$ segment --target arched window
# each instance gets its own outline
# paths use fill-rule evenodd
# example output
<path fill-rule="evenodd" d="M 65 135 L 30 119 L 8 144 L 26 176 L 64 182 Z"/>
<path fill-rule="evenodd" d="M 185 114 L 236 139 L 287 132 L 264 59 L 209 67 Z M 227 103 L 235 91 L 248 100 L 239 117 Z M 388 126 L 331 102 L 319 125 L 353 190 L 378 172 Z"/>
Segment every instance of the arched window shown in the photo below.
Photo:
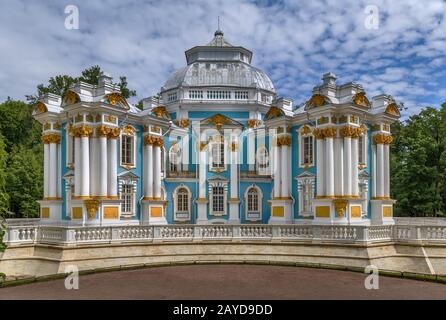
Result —
<path fill-rule="evenodd" d="M 179 172 L 180 171 L 181 157 L 181 150 L 180 146 L 175 144 L 175 145 L 172 146 L 169 151 L 169 171 L 175 173 Z"/>
<path fill-rule="evenodd" d="M 189 189 L 184 186 L 180 186 L 175 189 L 174 194 L 174 219 L 177 221 L 183 221 L 190 220 L 191 214 L 190 216 L 191 208 L 191 193 Z"/>
<path fill-rule="evenodd" d="M 269 174 L 268 170 L 269 168 L 269 157 L 268 150 L 264 147 L 260 147 L 257 151 L 256 159 L 257 167 L 258 174 L 262 175 L 267 174 Z"/>
<path fill-rule="evenodd" d="M 245 195 L 246 220 L 251 221 L 256 221 L 261 220 L 262 216 L 262 200 L 263 196 L 261 190 L 261 189 L 256 186 L 251 186 L 246 190 Z"/>

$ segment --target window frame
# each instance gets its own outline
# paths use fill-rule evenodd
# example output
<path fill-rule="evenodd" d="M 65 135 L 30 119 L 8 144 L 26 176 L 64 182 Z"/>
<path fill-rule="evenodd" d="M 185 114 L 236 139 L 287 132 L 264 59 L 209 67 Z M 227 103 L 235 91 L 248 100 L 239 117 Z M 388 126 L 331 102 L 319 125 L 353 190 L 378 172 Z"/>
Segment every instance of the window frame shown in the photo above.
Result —
<path fill-rule="evenodd" d="M 250 222 L 261 221 L 263 217 L 263 193 L 261 189 L 256 185 L 252 185 L 248 187 L 247 187 L 245 191 L 244 201 L 245 211 L 245 220 Z M 253 200 L 250 201 L 249 197 L 252 190 L 256 190 L 257 200 L 257 210 L 250 210 L 250 205 L 252 201 Z"/>
<path fill-rule="evenodd" d="M 191 219 L 192 205 L 192 194 L 189 188 L 183 184 L 177 186 L 174 191 L 173 194 L 173 202 L 174 220 L 177 221 L 188 221 Z M 184 205 L 184 195 L 188 196 L 187 197 L 186 202 L 187 206 L 187 210 L 184 210 L 184 206 L 181 211 L 180 208 L 180 199 L 179 197 L 182 190 L 185 190 L 181 194 L 182 195 L 181 204 Z"/>
<path fill-rule="evenodd" d="M 304 168 L 313 167 L 315 164 L 315 141 L 314 136 L 312 133 L 312 129 L 309 125 L 304 125 L 298 130 L 299 138 L 299 144 L 298 148 L 299 154 L 299 166 L 300 168 Z M 306 159 L 306 148 L 307 142 L 306 144 L 306 139 L 311 139 L 311 143 L 307 144 L 311 146 L 311 162 L 307 162 Z"/>
<path fill-rule="evenodd" d="M 133 182 L 127 181 L 123 181 L 119 189 L 119 198 L 122 202 L 121 207 L 121 215 L 127 217 L 135 216 L 136 212 L 136 190 L 135 183 Z M 126 210 L 127 208 L 126 206 L 127 200 L 130 204 L 130 211 Z M 124 198 L 128 196 L 128 199 Z M 129 188 L 129 190 L 125 189 Z"/>
<path fill-rule="evenodd" d="M 211 143 L 210 141 L 209 152 L 209 170 L 212 171 L 220 172 L 228 170 L 227 169 L 226 157 L 227 159 L 226 151 L 226 144 L 222 141 L 212 141 Z M 216 147 L 218 146 L 220 147 L 217 154 L 216 153 L 217 160 L 219 160 L 217 165 L 213 165 L 218 162 L 214 162 L 214 148 Z"/>
<path fill-rule="evenodd" d="M 129 133 L 121 132 L 120 139 L 120 166 L 123 167 L 127 169 L 132 168 L 136 168 L 137 156 L 137 151 L 136 153 L 137 145 L 137 139 L 136 130 L 135 133 L 131 134 Z M 126 151 L 132 156 L 131 162 L 123 161 L 129 159 L 124 159 L 123 154 L 123 147 L 128 145 L 123 143 L 127 139 L 131 139 L 131 145 L 130 149 L 129 151 L 128 146 Z"/>
<path fill-rule="evenodd" d="M 265 146 L 261 146 L 257 149 L 256 156 L 256 169 L 258 174 L 261 175 L 269 175 L 271 174 L 270 161 L 270 156 L 268 150 Z M 262 151 L 264 155 L 266 154 L 265 159 L 266 157 L 266 163 L 262 164 L 260 160 L 261 158 L 261 153 Z"/>

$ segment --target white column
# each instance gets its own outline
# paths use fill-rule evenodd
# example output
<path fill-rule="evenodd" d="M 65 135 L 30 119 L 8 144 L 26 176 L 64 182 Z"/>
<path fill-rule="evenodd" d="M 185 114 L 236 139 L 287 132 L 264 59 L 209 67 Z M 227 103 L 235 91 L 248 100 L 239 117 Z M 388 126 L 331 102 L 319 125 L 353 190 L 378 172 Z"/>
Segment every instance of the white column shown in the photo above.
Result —
<path fill-rule="evenodd" d="M 160 146 L 156 145 L 155 144 L 153 148 L 154 150 L 154 162 L 153 185 L 154 183 L 153 190 L 154 195 L 153 193 L 154 198 L 159 199 L 161 198 L 161 150 Z"/>
<path fill-rule="evenodd" d="M 281 171 L 282 169 L 281 176 L 281 197 L 284 198 L 288 198 L 290 197 L 289 190 L 289 182 L 290 174 L 288 171 L 288 167 L 289 162 L 288 155 L 288 151 L 289 147 L 285 144 L 284 144 L 280 147 L 281 151 Z"/>
<path fill-rule="evenodd" d="M 279 198 L 281 195 L 281 164 L 282 166 L 281 159 L 281 152 L 280 148 L 277 144 L 277 140 L 273 149 L 273 154 L 274 152 L 273 159 L 273 167 L 274 187 L 274 198 Z"/>
<path fill-rule="evenodd" d="M 325 155 L 326 155 L 325 160 L 326 176 L 325 174 L 326 188 L 326 195 L 329 196 L 334 196 L 334 160 L 333 141 L 333 137 L 327 137 L 325 141 L 325 150 L 326 148 Z"/>
<path fill-rule="evenodd" d="M 335 138 L 334 145 L 334 156 L 335 166 L 334 170 L 335 176 L 334 174 L 335 185 L 334 190 L 335 188 L 335 195 L 338 196 L 344 195 L 344 172 L 343 149 L 343 139 L 341 138 Z"/>
<path fill-rule="evenodd" d="M 383 161 L 384 163 L 383 168 L 384 184 L 383 182 L 384 187 L 383 192 L 384 197 L 390 197 L 390 169 L 389 160 L 390 162 L 389 155 L 390 157 L 389 150 L 389 144 L 384 144 L 383 147 Z"/>
<path fill-rule="evenodd" d="M 355 196 L 359 196 L 358 174 L 358 164 L 359 166 L 358 159 L 358 144 L 359 138 L 353 138 L 351 139 L 352 145 L 351 156 L 352 176 L 352 191 L 351 195 Z"/>
<path fill-rule="evenodd" d="M 376 168 L 376 197 L 381 198 L 379 197 L 384 197 L 384 150 L 383 145 L 384 144 L 380 143 L 376 145 L 377 153 L 376 158 L 377 156 L 376 163 L 377 163 Z"/>
<path fill-rule="evenodd" d="M 317 196 L 324 196 L 325 194 L 325 184 L 324 180 L 325 176 L 324 160 L 325 156 L 324 143 L 324 139 L 322 138 L 317 138 L 316 143 L 317 155 L 316 153 L 317 160 L 316 165 L 317 163 L 317 178 L 316 176 L 317 182 L 316 180 L 317 186 Z"/>
<path fill-rule="evenodd" d="M 237 146 L 235 146 L 231 151 L 231 157 L 230 174 L 231 178 L 230 180 L 231 186 L 230 184 L 231 188 L 230 196 L 231 200 L 236 199 L 238 199 L 238 176 L 237 155 Z"/>
<path fill-rule="evenodd" d="M 99 188 L 99 196 L 104 197 L 106 197 L 108 192 L 108 165 L 107 142 L 107 136 L 104 135 L 99 137 L 99 179 L 100 183 Z"/>
<path fill-rule="evenodd" d="M 49 198 L 53 199 L 57 198 L 57 187 L 58 185 L 57 176 L 58 178 L 57 160 L 58 153 L 57 148 L 57 144 L 55 143 L 50 143 L 49 146 Z"/>
<path fill-rule="evenodd" d="M 117 154 L 117 138 L 111 137 L 108 141 L 108 147 L 107 145 L 108 153 L 108 161 L 109 159 L 108 168 L 108 196 L 113 198 L 117 198 L 118 196 L 117 183 L 117 165 L 118 167 L 117 161 L 118 163 Z"/>
<path fill-rule="evenodd" d="M 60 142 L 57 146 L 57 196 L 60 200 L 62 197 L 62 166 L 61 145 Z"/>
<path fill-rule="evenodd" d="M 81 192 L 80 192 L 82 197 L 85 197 L 90 196 L 90 168 L 89 145 L 89 137 L 87 136 L 82 136 L 81 139 Z"/>
<path fill-rule="evenodd" d="M 248 163 L 249 171 L 254 171 L 255 169 L 256 158 L 255 141 L 255 135 L 253 130 L 251 128 L 248 133 L 247 141 L 248 145 L 248 153 L 247 155 L 248 159 Z"/>
<path fill-rule="evenodd" d="M 199 198 L 202 199 L 206 198 L 206 151 L 203 146 L 199 146 L 200 150 L 199 169 Z"/>
<path fill-rule="evenodd" d="M 45 143 L 44 146 L 44 198 L 48 198 L 49 196 L 49 187 L 50 179 L 49 175 L 50 161 L 50 145 L 47 143 Z"/>
<path fill-rule="evenodd" d="M 344 138 L 344 188 L 344 196 L 351 196 L 352 194 L 352 184 L 351 186 L 352 179 L 352 175 L 351 154 L 352 154 L 351 147 L 351 137 L 347 136 L 345 137 Z"/>
<path fill-rule="evenodd" d="M 145 198 L 153 198 L 153 175 L 154 171 L 153 164 L 153 145 L 148 143 L 145 147 L 145 155 L 144 153 L 145 161 L 145 174 L 144 178 L 145 186 L 144 191 L 145 189 Z"/>
<path fill-rule="evenodd" d="M 96 137 L 91 137 L 90 140 L 90 194 L 93 196 L 98 196 L 99 194 L 98 186 L 99 184 L 99 168 L 98 163 L 100 154 L 100 150 L 98 147 L 98 138 Z"/>
<path fill-rule="evenodd" d="M 377 184 L 377 175 L 376 170 L 377 170 L 376 151 L 376 145 L 373 144 L 372 147 L 372 190 L 371 194 L 372 198 L 375 198 L 376 196 Z"/>
<path fill-rule="evenodd" d="M 182 138 L 182 149 L 181 153 L 182 161 L 182 171 L 189 171 L 189 136 L 187 135 L 183 137 Z"/>
<path fill-rule="evenodd" d="M 75 196 L 80 196 L 81 194 L 81 172 L 82 168 L 81 159 L 81 138 L 77 135 L 74 139 L 75 148 L 74 157 L 74 172 Z"/>

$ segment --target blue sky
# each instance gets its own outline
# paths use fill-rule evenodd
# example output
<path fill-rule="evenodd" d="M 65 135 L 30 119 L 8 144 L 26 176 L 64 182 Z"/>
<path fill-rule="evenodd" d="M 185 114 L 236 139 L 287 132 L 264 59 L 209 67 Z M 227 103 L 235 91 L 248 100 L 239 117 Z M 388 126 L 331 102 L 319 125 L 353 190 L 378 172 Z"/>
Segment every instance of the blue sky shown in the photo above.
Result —
<path fill-rule="evenodd" d="M 170 73 L 185 64 L 184 50 L 210 41 L 217 26 L 217 16 L 221 16 L 221 27 L 230 43 L 247 47 L 254 52 L 253 64 L 265 70 L 271 78 L 280 96 L 292 98 L 296 106 L 310 97 L 312 88 L 320 83 L 321 74 L 330 71 L 337 74 L 339 84 L 352 81 L 362 84 L 370 97 L 382 93 L 390 94 L 409 107 L 408 114 L 413 114 L 426 105 L 438 106 L 446 100 L 446 2 L 438 0 L 412 1 L 357 0 L 331 1 L 259 1 L 237 0 L 214 1 L 200 0 L 136 1 L 26 0 L 1 0 L 0 8 L 0 100 L 9 96 L 22 100 L 25 94 L 34 93 L 36 85 L 57 74 L 79 75 L 82 69 L 97 64 L 115 77 L 126 74 L 131 88 L 136 89 L 140 99 L 157 93 Z M 80 30 L 68 30 L 64 27 L 66 15 L 64 11 L 67 5 L 77 5 L 80 15 Z M 369 5 L 375 5 L 379 10 L 379 29 L 367 29 L 364 23 L 368 16 L 364 9 Z"/>

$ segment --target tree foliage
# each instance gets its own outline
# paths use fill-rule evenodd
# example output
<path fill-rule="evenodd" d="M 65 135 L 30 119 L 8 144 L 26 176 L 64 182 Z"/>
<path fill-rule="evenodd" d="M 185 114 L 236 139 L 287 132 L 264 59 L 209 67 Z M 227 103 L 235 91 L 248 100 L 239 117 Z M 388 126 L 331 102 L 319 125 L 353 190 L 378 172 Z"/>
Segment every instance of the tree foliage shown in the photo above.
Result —
<path fill-rule="evenodd" d="M 80 81 L 95 85 L 97 85 L 99 81 L 99 78 L 102 72 L 100 66 L 96 65 L 82 71 L 80 76 L 76 78 L 68 75 L 60 75 L 50 78 L 47 85 L 41 84 L 37 85 L 37 93 L 34 95 L 26 95 L 27 101 L 31 104 L 36 103 L 38 99 L 47 93 L 51 93 L 56 94 L 63 97 L 71 86 Z M 126 76 L 120 76 L 120 81 L 116 84 L 120 87 L 121 93 L 124 98 L 128 98 L 136 96 L 136 91 L 128 88 L 128 84 Z"/>
<path fill-rule="evenodd" d="M 423 110 L 417 115 L 411 116 L 407 121 L 393 125 L 393 134 L 395 139 L 391 151 L 391 189 L 393 196 L 397 201 L 395 208 L 396 215 L 405 216 L 444 216 L 446 212 L 446 186 L 445 182 L 446 160 L 446 104 L 443 104 L 440 110 L 430 107 Z"/>

